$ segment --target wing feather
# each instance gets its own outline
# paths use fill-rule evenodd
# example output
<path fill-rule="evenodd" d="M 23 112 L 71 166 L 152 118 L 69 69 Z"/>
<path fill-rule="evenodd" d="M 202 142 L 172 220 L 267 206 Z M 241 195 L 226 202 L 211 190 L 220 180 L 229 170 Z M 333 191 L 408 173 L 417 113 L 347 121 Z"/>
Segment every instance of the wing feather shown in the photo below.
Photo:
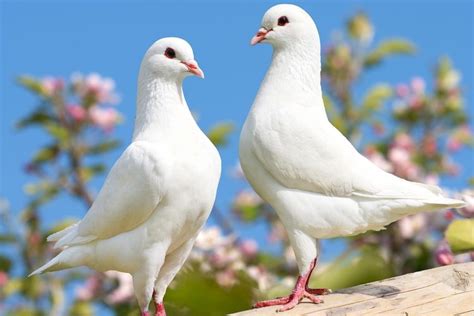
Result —
<path fill-rule="evenodd" d="M 255 123 L 255 128 L 253 144 L 253 151 L 266 170 L 279 182 L 285 187 L 332 196 L 337 196 L 341 197 L 355 195 L 377 198 L 404 199 L 428 199 L 440 196 L 440 189 L 436 187 L 407 181 L 383 171 L 366 158 L 357 152 L 350 142 L 327 120 L 315 120 L 313 115 L 295 115 L 299 113 L 291 109 L 284 112 L 276 110 L 273 114 L 265 118 L 263 122 Z"/>
<path fill-rule="evenodd" d="M 169 170 L 169 166 L 164 166 L 165 161 L 152 143 L 142 141 L 131 143 L 111 169 L 95 201 L 86 215 L 79 224 L 58 241 L 55 247 L 61 247 L 84 243 L 99 239 L 106 239 L 116 235 L 133 229 L 146 221 L 157 207 L 166 191 L 165 182 L 166 175 L 164 170 Z"/>

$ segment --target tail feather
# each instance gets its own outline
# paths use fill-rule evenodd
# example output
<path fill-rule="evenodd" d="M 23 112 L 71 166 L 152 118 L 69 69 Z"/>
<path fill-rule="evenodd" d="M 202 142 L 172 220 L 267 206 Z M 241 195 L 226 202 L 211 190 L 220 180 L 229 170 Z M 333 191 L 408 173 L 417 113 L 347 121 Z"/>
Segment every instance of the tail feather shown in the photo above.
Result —
<path fill-rule="evenodd" d="M 92 235 L 86 236 L 80 236 L 78 235 L 76 230 L 73 230 L 60 239 L 54 246 L 54 249 L 62 248 L 68 246 L 72 246 L 76 245 L 85 244 L 92 241 L 96 239 L 96 237 Z"/>
<path fill-rule="evenodd" d="M 80 245 L 82 246 L 69 247 L 65 249 L 55 257 L 45 264 L 31 273 L 29 276 L 40 274 L 45 272 L 49 272 L 61 270 L 79 266 L 85 265 L 89 262 L 94 258 L 95 248 L 88 245 Z"/>
<path fill-rule="evenodd" d="M 438 197 L 440 198 L 431 199 L 427 201 L 427 204 L 435 206 L 438 206 L 446 208 L 461 208 L 466 206 L 466 204 L 464 201 L 453 199 L 442 197 Z"/>
<path fill-rule="evenodd" d="M 50 242 L 54 242 L 59 240 L 65 236 L 78 226 L 79 222 L 74 224 L 73 224 L 58 232 L 52 234 L 47 237 L 47 241 Z"/>
<path fill-rule="evenodd" d="M 28 277 L 32 277 L 31 276 L 40 274 L 46 272 L 60 270 L 60 268 L 61 270 L 59 257 L 62 255 L 60 254 L 58 255 L 45 264 L 28 275 Z"/>

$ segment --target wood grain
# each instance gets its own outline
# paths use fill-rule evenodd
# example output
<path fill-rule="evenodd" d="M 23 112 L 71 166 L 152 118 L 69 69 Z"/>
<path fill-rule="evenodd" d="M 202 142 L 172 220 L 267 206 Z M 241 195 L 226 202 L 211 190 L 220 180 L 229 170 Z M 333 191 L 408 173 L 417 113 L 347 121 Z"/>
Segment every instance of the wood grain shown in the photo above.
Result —
<path fill-rule="evenodd" d="M 341 290 L 323 297 L 325 302 L 317 305 L 304 301 L 294 309 L 285 313 L 275 313 L 276 307 L 270 307 L 250 310 L 232 314 L 231 316 L 303 315 L 314 316 L 326 315 L 330 316 L 361 315 L 367 316 L 374 315 L 419 315 L 442 316 L 451 315 L 474 316 L 474 262 L 470 262 L 431 269 Z"/>

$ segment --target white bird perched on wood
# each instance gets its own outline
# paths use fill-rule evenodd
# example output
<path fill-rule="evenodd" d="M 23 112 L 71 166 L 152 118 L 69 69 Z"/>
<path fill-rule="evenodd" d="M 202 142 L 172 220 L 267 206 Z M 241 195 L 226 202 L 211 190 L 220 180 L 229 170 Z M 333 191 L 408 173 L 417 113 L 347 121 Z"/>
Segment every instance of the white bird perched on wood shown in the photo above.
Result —
<path fill-rule="evenodd" d="M 251 41 L 252 45 L 262 42 L 273 45 L 273 53 L 271 65 L 262 83 L 243 128 L 240 140 L 240 159 L 242 168 L 248 180 L 258 194 L 274 208 L 286 228 L 297 262 L 300 274 L 292 294 L 287 297 L 256 303 L 256 307 L 283 305 L 279 311 L 291 310 L 304 296 L 316 304 L 322 301 L 314 295 L 328 294 L 328 289 L 309 289 L 307 285 L 318 256 L 317 239 L 353 235 L 372 230 L 378 230 L 406 215 L 424 211 L 463 206 L 463 202 L 443 197 L 438 187 L 407 181 L 383 171 L 357 152 L 351 144 L 328 120 L 324 106 L 320 82 L 321 61 L 319 35 L 315 24 L 309 14 L 295 5 L 280 4 L 270 8 L 263 17 L 261 28 Z"/>
<path fill-rule="evenodd" d="M 149 315 L 148 306 L 153 292 L 157 315 L 165 315 L 163 300 L 166 289 L 188 257 L 198 233 L 208 218 L 214 202 L 221 169 L 220 157 L 215 147 L 199 128 L 190 112 L 182 91 L 182 80 L 190 74 L 205 77 L 194 58 L 192 48 L 187 42 L 179 38 L 163 38 L 154 43 L 147 51 L 142 61 L 138 81 L 137 108 L 133 140 L 112 168 L 99 194 L 85 217 L 78 223 L 50 236 L 47 241 L 57 241 L 55 246 L 64 248 L 60 254 L 31 274 L 65 269 L 84 265 L 100 271 L 115 270 L 132 274 L 135 292 L 142 315 Z"/>

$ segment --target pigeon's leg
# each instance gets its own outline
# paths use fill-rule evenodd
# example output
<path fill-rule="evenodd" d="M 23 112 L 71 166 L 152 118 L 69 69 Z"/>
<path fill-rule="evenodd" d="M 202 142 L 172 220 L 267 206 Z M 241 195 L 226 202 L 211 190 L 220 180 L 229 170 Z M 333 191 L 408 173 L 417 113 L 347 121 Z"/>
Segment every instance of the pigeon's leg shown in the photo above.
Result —
<path fill-rule="evenodd" d="M 310 294 L 317 295 L 326 295 L 332 293 L 332 290 L 327 288 L 317 288 L 313 289 L 308 287 L 309 281 L 312 273 L 316 267 L 318 259 L 318 257 L 317 255 L 310 267 L 309 277 L 307 278 L 307 282 L 305 286 L 305 290 Z"/>
<path fill-rule="evenodd" d="M 135 293 L 141 313 L 141 316 L 150 316 L 149 310 L 149 304 L 154 292 L 154 284 L 156 280 L 156 276 L 164 264 L 165 256 L 168 244 L 159 244 L 151 249 L 147 255 L 143 257 L 143 268 L 137 272 L 133 274 L 133 284 Z"/>
<path fill-rule="evenodd" d="M 148 309 L 148 306 L 152 296 L 153 288 L 153 279 L 149 277 L 149 274 L 141 272 L 133 275 L 133 284 L 138 303 L 140 308 L 141 316 L 150 316 Z"/>
<path fill-rule="evenodd" d="M 163 300 L 166 290 L 168 286 L 174 278 L 183 265 L 189 255 L 194 243 L 195 239 L 194 237 L 186 242 L 181 246 L 173 251 L 173 252 L 166 255 L 165 262 L 162 267 L 155 282 L 154 290 L 156 294 L 153 295 L 155 306 L 156 311 L 155 316 L 166 316 L 165 309 L 163 304 Z"/>
<path fill-rule="evenodd" d="M 298 277 L 296 284 L 292 292 L 289 296 L 277 298 L 272 300 L 262 301 L 255 304 L 254 308 L 266 307 L 268 306 L 283 305 L 280 309 L 276 310 L 280 312 L 288 310 L 294 308 L 303 298 L 307 298 L 314 303 L 317 304 L 323 301 L 310 293 L 306 291 L 306 285 L 309 278 L 311 274 L 310 270 L 309 272 L 302 276 Z"/>
<path fill-rule="evenodd" d="M 293 308 L 305 297 L 315 304 L 321 303 L 323 301 L 307 290 L 308 284 L 311 274 L 315 267 L 316 263 L 316 259 L 311 258 L 317 258 L 318 250 L 316 240 L 305 234 L 300 231 L 294 230 L 288 230 L 290 242 L 294 250 L 298 265 L 300 271 L 306 271 L 301 275 L 299 276 L 292 293 L 288 296 L 266 301 L 259 302 L 254 305 L 255 308 L 278 305 L 283 305 L 277 312 L 287 311 Z M 317 293 L 326 292 L 324 289 L 314 289 L 313 291 Z"/>

